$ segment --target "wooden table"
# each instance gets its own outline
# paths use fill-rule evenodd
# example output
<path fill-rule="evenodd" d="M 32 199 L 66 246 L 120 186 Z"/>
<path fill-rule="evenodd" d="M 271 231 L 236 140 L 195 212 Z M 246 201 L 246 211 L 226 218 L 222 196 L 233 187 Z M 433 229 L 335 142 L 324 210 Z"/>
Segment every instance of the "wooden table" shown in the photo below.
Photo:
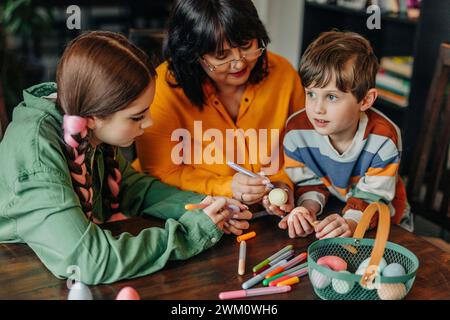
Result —
<path fill-rule="evenodd" d="M 290 239 L 285 231 L 281 230 L 276 226 L 277 217 L 267 216 L 252 221 L 250 230 L 256 231 L 257 237 L 247 242 L 247 252 L 246 275 L 240 277 L 237 273 L 237 266 L 239 246 L 234 236 L 225 235 L 214 247 L 186 261 L 170 261 L 164 269 L 154 274 L 131 280 L 122 281 L 111 285 L 90 286 L 94 299 L 114 299 L 121 288 L 125 286 L 132 286 L 138 291 L 142 299 L 172 299 L 177 300 L 218 299 L 218 292 L 230 290 L 239 290 L 243 282 L 250 278 L 251 267 L 289 244 L 293 244 L 297 254 L 303 252 L 315 240 L 314 235 L 304 239 Z M 57 279 L 48 271 L 29 247 L 22 244 L 0 244 L 0 299 L 66 299 L 68 292 L 66 281 Z M 390 240 L 407 248 L 416 254 L 420 261 L 420 265 L 414 285 L 406 299 L 450 299 L 450 254 L 444 252 L 421 238 L 394 225 L 391 230 Z M 113 223 L 105 226 L 115 234 L 126 231 L 136 234 L 143 228 L 151 226 L 163 226 L 162 221 L 151 218 L 134 218 L 127 221 Z M 294 299 L 298 300 L 318 299 L 314 293 L 308 277 L 304 277 L 301 282 L 293 287 L 293 292 L 257 297 L 252 299 Z M 366 237 L 374 237 L 374 231 L 370 231 Z"/>

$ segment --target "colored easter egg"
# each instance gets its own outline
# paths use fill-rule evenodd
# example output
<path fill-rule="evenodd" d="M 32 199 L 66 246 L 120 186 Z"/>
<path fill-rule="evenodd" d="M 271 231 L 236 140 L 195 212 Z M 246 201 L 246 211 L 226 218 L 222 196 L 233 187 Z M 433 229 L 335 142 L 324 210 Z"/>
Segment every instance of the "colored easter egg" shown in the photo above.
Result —
<path fill-rule="evenodd" d="M 378 289 L 377 290 L 378 296 L 379 296 L 381 300 L 399 300 L 403 299 L 406 295 L 407 291 L 405 285 L 402 283 L 393 283 L 395 284 L 387 283 L 381 283 Z"/>
<path fill-rule="evenodd" d="M 141 300 L 141 299 L 137 291 L 133 288 L 128 286 L 129 287 L 125 287 L 120 290 L 116 298 L 116 300 Z"/>
<path fill-rule="evenodd" d="M 397 263 L 392 263 L 388 265 L 383 269 L 382 275 L 386 277 L 393 277 L 402 276 L 406 274 L 405 268 L 401 265 Z"/>
<path fill-rule="evenodd" d="M 312 270 L 312 272 L 310 276 L 310 280 L 313 286 L 318 289 L 323 289 L 327 287 L 331 282 L 331 278 L 315 270 Z M 326 266 L 325 266 L 323 267 L 328 267 Z"/>
<path fill-rule="evenodd" d="M 93 297 L 91 292 L 87 286 L 80 282 L 76 282 L 71 288 L 68 295 L 68 300 L 93 300 Z"/>
<path fill-rule="evenodd" d="M 278 188 L 274 188 L 276 189 L 271 190 L 268 196 L 269 202 L 274 205 L 279 206 L 281 206 L 285 204 L 288 200 L 288 195 L 286 191 L 282 189 Z"/>
<path fill-rule="evenodd" d="M 341 258 L 337 256 L 323 256 L 317 260 L 317 264 L 322 265 L 324 265 L 335 271 L 342 271 L 347 269 L 347 262 Z"/>
<path fill-rule="evenodd" d="M 332 279 L 332 286 L 335 291 L 340 294 L 346 294 L 352 290 L 355 284 L 355 282 L 353 281 L 349 281 L 337 279 Z M 350 274 L 350 272 L 343 270 L 339 272 Z"/>
<path fill-rule="evenodd" d="M 379 271 L 378 269 L 379 274 L 381 274 L 383 270 L 387 265 L 386 259 L 382 258 L 379 264 Z M 369 264 L 371 257 L 370 257 L 366 259 L 358 266 L 358 270 L 360 268 L 366 268 L 370 265 Z"/>

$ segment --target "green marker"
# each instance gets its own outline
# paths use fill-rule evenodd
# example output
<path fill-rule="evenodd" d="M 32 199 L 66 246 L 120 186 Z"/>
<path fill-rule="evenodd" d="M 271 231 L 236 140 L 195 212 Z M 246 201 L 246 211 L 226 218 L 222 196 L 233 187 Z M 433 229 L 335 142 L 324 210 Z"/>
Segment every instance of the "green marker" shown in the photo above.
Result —
<path fill-rule="evenodd" d="M 303 269 L 308 266 L 307 262 L 280 273 L 263 281 L 263 286 L 268 286 L 270 282 L 279 278 L 283 276 L 288 275 L 296 271 Z"/>
<path fill-rule="evenodd" d="M 282 249 L 253 267 L 253 272 L 256 272 L 274 260 L 281 255 L 287 251 L 291 250 L 293 247 L 293 245 L 288 245 Z"/>

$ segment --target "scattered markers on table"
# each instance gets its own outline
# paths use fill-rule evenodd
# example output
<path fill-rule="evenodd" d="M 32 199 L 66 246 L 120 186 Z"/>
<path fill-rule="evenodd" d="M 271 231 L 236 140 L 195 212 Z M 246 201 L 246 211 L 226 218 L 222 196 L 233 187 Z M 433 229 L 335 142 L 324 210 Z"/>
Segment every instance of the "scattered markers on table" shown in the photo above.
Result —
<path fill-rule="evenodd" d="M 263 267 L 267 265 L 272 261 L 281 255 L 285 252 L 291 250 L 293 247 L 293 245 L 287 245 L 287 246 L 277 252 L 271 256 L 267 258 L 255 266 L 253 268 L 253 272 L 256 272 Z"/>

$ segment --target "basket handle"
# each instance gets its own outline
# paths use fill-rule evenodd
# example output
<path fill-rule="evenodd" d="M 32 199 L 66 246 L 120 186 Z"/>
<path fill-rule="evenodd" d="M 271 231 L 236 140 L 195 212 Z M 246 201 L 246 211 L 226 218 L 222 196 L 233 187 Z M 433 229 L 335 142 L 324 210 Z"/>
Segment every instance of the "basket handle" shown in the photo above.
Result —
<path fill-rule="evenodd" d="M 365 233 L 368 228 L 372 218 L 377 211 L 379 212 L 379 219 L 375 241 L 370 260 L 369 265 L 361 279 L 360 283 L 364 287 L 373 288 L 374 282 L 378 272 L 378 267 L 384 253 L 388 238 L 390 229 L 390 211 L 387 205 L 379 202 L 373 202 L 364 211 L 361 219 L 358 224 L 353 236 L 356 239 L 360 239 L 364 237 Z"/>

